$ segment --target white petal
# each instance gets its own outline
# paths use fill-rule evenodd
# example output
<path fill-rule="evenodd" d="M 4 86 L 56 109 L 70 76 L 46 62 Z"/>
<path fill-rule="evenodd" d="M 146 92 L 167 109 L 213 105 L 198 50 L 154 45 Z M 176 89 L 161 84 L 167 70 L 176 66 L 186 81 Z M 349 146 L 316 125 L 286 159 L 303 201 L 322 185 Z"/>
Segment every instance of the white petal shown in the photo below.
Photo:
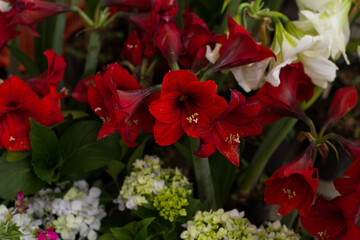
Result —
<path fill-rule="evenodd" d="M 7 2 L 0 0 L 0 12 L 1 12 L 5 13 L 10 11 L 12 7 L 10 3 L 8 2 Z"/>
<path fill-rule="evenodd" d="M 208 60 L 212 63 L 215 64 L 215 63 L 218 59 L 220 56 L 219 51 L 222 45 L 218 43 L 216 43 L 215 47 L 212 51 L 209 45 L 206 46 L 206 53 L 205 55 Z"/>

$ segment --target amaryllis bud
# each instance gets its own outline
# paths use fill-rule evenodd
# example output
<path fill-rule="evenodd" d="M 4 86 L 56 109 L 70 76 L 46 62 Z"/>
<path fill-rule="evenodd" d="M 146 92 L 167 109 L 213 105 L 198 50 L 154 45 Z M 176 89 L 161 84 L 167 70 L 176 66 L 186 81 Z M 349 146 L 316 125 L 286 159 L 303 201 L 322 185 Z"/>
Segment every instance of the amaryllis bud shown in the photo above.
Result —
<path fill-rule="evenodd" d="M 343 147 L 350 159 L 350 160 L 354 161 L 358 158 L 360 158 L 360 140 L 350 140 L 345 138 L 341 136 L 336 134 L 334 138 L 339 144 Z"/>
<path fill-rule="evenodd" d="M 143 50 L 143 46 L 137 35 L 136 31 L 133 31 L 129 36 L 125 42 L 121 53 L 122 60 L 126 60 L 130 62 L 135 66 L 139 66 L 142 64 Z"/>
<path fill-rule="evenodd" d="M 327 115 L 327 119 L 325 123 L 326 128 L 327 127 L 339 119 L 351 110 L 356 105 L 358 96 L 356 89 L 353 87 L 344 87 L 344 88 L 337 90 L 335 94 L 334 95 L 330 108 Z"/>

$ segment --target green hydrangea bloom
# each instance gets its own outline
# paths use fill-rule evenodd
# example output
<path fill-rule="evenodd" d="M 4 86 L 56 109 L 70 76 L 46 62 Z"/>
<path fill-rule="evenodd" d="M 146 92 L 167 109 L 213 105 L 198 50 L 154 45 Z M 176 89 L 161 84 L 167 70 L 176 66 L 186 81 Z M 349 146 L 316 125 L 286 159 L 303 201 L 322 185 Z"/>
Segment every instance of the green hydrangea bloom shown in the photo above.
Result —
<path fill-rule="evenodd" d="M 185 188 L 172 185 L 169 187 L 165 186 L 158 194 L 154 199 L 153 206 L 159 211 L 159 215 L 168 220 L 172 223 L 178 216 L 186 216 L 186 208 L 189 204 L 187 197 L 191 194 L 191 190 L 186 190 Z"/>
<path fill-rule="evenodd" d="M 204 239 L 211 240 L 215 239 L 238 240 L 248 240 L 257 239 L 256 235 L 257 231 L 256 226 L 252 225 L 248 219 L 244 218 L 244 213 L 242 212 L 239 213 L 236 209 L 226 212 L 222 209 L 217 210 L 219 211 L 213 212 L 199 211 L 197 213 L 192 221 L 188 221 L 185 226 L 188 230 L 183 231 L 180 237 L 187 240 Z"/>
<path fill-rule="evenodd" d="M 280 221 L 276 220 L 278 221 L 272 222 L 267 222 L 263 225 L 260 228 L 260 230 L 258 234 L 259 240 L 300 240 L 300 235 L 296 233 L 291 229 L 288 229 L 285 225 L 281 225 Z"/>

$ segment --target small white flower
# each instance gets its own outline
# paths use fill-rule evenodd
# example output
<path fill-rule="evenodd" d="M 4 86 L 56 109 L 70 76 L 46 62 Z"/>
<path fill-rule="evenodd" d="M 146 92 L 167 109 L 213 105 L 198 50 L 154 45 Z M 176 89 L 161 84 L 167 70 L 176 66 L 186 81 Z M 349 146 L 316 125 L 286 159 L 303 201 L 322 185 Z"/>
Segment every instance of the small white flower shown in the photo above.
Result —
<path fill-rule="evenodd" d="M 2 0 L 0 0 L 0 12 L 1 12 L 5 13 L 10 11 L 12 7 L 10 3 L 8 2 L 6 2 Z"/>

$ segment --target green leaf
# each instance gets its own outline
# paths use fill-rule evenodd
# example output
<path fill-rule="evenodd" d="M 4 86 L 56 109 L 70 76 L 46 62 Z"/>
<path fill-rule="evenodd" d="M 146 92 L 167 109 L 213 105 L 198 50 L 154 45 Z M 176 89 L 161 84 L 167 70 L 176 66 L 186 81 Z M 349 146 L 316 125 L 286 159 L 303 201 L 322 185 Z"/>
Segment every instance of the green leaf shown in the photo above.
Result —
<path fill-rule="evenodd" d="M 13 162 L 8 162 L 6 159 L 7 152 L 0 157 L 0 198 L 5 199 L 12 199 L 16 197 L 18 191 L 22 190 L 26 196 L 37 192 L 47 184 L 36 176 L 31 166 L 31 162 L 29 157 L 24 159 Z"/>
<path fill-rule="evenodd" d="M 155 218 L 153 217 L 151 218 L 146 218 L 141 221 L 137 224 L 137 231 L 138 229 L 136 236 L 135 234 L 134 240 L 146 240 L 147 238 L 147 229 L 149 225 L 153 222 Z"/>
<path fill-rule="evenodd" d="M 191 151 L 187 150 L 189 149 L 185 147 L 185 145 L 179 142 L 176 142 L 172 145 L 174 145 L 176 149 L 180 152 L 187 161 L 192 165 L 192 155 Z"/>
<path fill-rule="evenodd" d="M 56 136 L 54 132 L 50 129 L 30 119 L 31 130 L 30 135 L 30 140 L 32 151 L 32 163 L 35 172 L 37 176 L 41 179 L 47 181 L 50 185 L 56 168 L 62 165 L 62 159 L 61 155 L 60 146 Z"/>
<path fill-rule="evenodd" d="M 189 200 L 189 205 L 186 210 L 187 214 L 186 218 L 190 219 L 195 215 L 197 211 L 202 211 L 204 210 L 204 206 L 203 205 L 199 199 L 195 199 L 191 198 Z"/>
<path fill-rule="evenodd" d="M 97 140 L 97 137 L 101 124 L 95 121 L 81 121 L 68 128 L 63 135 L 60 141 L 61 148 L 63 152 L 64 162 L 63 166 L 61 170 L 61 174 L 66 177 L 73 177 L 99 169 L 108 165 L 113 160 L 118 159 L 120 154 L 119 135 L 116 134 Z"/>
<path fill-rule="evenodd" d="M 150 135 L 147 135 L 138 146 L 134 151 L 129 160 L 127 164 L 127 172 L 129 173 L 131 170 L 133 162 L 135 162 L 136 159 L 142 159 L 143 157 L 144 147 L 145 149 L 146 144 L 150 137 Z"/>
<path fill-rule="evenodd" d="M 89 114 L 85 112 L 81 111 L 73 110 L 65 110 L 61 112 L 64 117 L 65 118 L 70 115 L 71 115 L 74 120 L 76 119 L 83 118 L 89 116 Z"/>
<path fill-rule="evenodd" d="M 27 71 L 28 72 L 32 75 L 37 75 L 41 73 L 41 72 L 37 65 L 28 55 L 18 48 L 10 45 L 7 45 L 7 46 L 10 51 L 16 58 L 18 60 L 23 64 Z"/>
<path fill-rule="evenodd" d="M 113 235 L 116 240 L 133 240 L 133 234 L 129 230 L 124 227 L 120 228 L 112 228 L 110 229 Z"/>
<path fill-rule="evenodd" d="M 12 162 L 16 161 L 21 160 L 29 156 L 32 153 L 29 151 L 8 151 L 7 154 L 6 159 L 8 162 Z"/>
<path fill-rule="evenodd" d="M 106 171 L 113 179 L 118 189 L 119 189 L 119 184 L 117 178 L 119 173 L 124 169 L 125 165 L 125 164 L 117 160 L 112 160 L 108 166 L 106 170 Z"/>
<path fill-rule="evenodd" d="M 98 240 L 116 240 L 116 239 L 113 235 L 113 234 L 109 232 L 110 233 L 106 233 L 99 237 Z"/>

